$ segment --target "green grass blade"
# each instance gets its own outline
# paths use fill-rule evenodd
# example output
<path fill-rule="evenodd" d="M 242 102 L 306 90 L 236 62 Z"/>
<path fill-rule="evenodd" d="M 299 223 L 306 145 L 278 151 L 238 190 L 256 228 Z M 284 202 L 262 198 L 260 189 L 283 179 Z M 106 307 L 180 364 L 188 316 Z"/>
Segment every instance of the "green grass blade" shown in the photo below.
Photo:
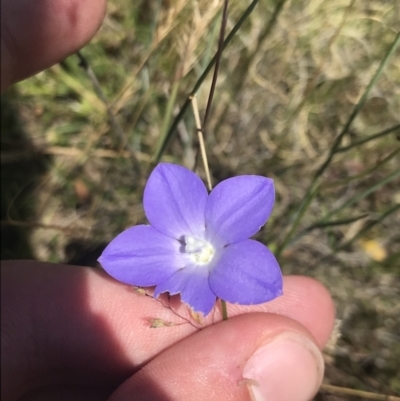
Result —
<path fill-rule="evenodd" d="M 342 205 L 328 213 L 324 220 L 327 220 L 344 209 L 358 202 L 377 190 L 384 185 L 397 178 L 400 174 L 400 169 L 397 169 L 386 177 L 385 179 L 381 180 L 377 183 L 366 190 L 362 192 L 351 198 Z"/>
<path fill-rule="evenodd" d="M 366 234 L 367 230 L 368 231 L 376 225 L 380 223 L 388 217 L 397 211 L 400 210 L 400 204 L 396 204 L 383 213 L 382 214 L 378 219 L 369 222 L 361 229 L 349 240 L 338 247 L 337 250 L 348 246 L 359 238 Z"/>
<path fill-rule="evenodd" d="M 345 185 L 355 180 L 359 180 L 378 170 L 395 157 L 400 151 L 400 147 L 392 152 L 377 164 L 373 166 L 359 174 L 354 175 L 338 181 L 332 182 L 334 183 L 329 182 L 321 185 L 321 190 L 328 189 L 336 188 L 340 186 Z"/>
<path fill-rule="evenodd" d="M 325 222 L 326 221 L 321 221 L 313 224 L 303 230 L 290 241 L 290 243 L 294 243 L 295 242 L 308 233 L 315 229 L 320 228 L 324 228 L 342 225 L 350 224 L 354 222 L 364 218 L 368 216 L 368 212 L 363 214 L 355 217 L 344 219 Z"/>
<path fill-rule="evenodd" d="M 348 150 L 363 144 L 375 139 L 385 136 L 393 132 L 396 134 L 400 134 L 400 124 L 399 124 L 387 129 L 375 134 L 368 136 L 367 137 L 362 139 L 347 146 L 336 149 L 336 153 L 339 153 L 344 152 Z"/>

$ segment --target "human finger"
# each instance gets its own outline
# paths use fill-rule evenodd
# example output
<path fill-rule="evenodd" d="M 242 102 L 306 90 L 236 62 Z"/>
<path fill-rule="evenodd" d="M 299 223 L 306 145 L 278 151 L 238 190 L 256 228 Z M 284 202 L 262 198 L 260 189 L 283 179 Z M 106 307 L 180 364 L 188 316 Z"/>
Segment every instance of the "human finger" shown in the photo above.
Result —
<path fill-rule="evenodd" d="M 91 39 L 100 26 L 105 14 L 106 0 L 38 0 L 33 2 L 29 0 L 2 0 L 1 27 L 1 91 L 5 90 L 10 84 L 34 74 L 54 64 L 79 49 Z"/>
<path fill-rule="evenodd" d="M 26 261 L 2 262 L 2 290 L 3 342 L 5 351 L 4 360 L 11 357 L 16 362 L 28 352 L 34 356 L 34 369 L 36 381 L 39 376 L 51 382 L 53 374 L 63 368 L 66 379 L 83 384 L 95 385 L 100 382 L 105 386 L 111 387 L 120 383 L 169 347 L 200 330 L 175 314 L 188 309 L 182 304 L 174 311 L 166 307 L 162 303 L 112 279 L 100 270 L 78 267 Z M 333 307 L 331 299 L 325 288 L 314 280 L 295 276 L 284 278 L 284 295 L 268 304 L 245 308 L 228 305 L 230 316 L 257 311 L 279 314 L 295 319 L 311 333 L 320 347 L 326 342 L 333 324 Z M 27 382 L 35 382 L 32 377 L 25 378 L 18 371 L 10 370 L 10 383 L 16 378 L 16 388 L 23 378 Z M 150 328 L 155 319 L 166 324 L 160 328 Z M 214 324 L 211 316 L 204 324 Z M 19 364 L 15 363 L 13 367 L 18 370 Z M 214 323 L 220 318 L 216 313 Z"/>
<path fill-rule="evenodd" d="M 129 379 L 110 397 L 109 401 L 178 401 L 182 400 L 201 401 L 205 399 L 209 401 L 306 401 L 312 399 L 321 384 L 324 368 L 323 358 L 313 337 L 306 329 L 293 320 L 282 316 L 262 313 L 250 313 L 237 316 L 206 328 L 167 349 Z"/>

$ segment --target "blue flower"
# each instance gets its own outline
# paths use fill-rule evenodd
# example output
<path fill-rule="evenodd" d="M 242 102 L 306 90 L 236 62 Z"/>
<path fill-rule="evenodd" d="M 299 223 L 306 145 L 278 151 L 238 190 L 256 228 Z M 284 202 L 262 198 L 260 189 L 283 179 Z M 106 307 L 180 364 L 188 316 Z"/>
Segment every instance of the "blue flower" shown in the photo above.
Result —
<path fill-rule="evenodd" d="M 120 234 L 107 246 L 99 260 L 104 269 L 114 278 L 127 284 L 144 287 L 156 286 L 154 296 L 167 292 L 171 295 L 180 294 L 181 300 L 187 304 L 196 312 L 202 312 L 205 316 L 212 310 L 217 298 L 232 303 L 244 305 L 259 304 L 273 299 L 282 294 L 282 277 L 279 265 L 271 251 L 261 243 L 248 238 L 258 232 L 271 214 L 275 197 L 273 180 L 261 176 L 249 175 L 238 176 L 221 182 L 208 194 L 206 187 L 198 176 L 186 168 L 173 164 L 161 163 L 152 172 L 145 188 L 143 201 L 145 213 L 151 225 L 139 225 L 128 229 Z"/>

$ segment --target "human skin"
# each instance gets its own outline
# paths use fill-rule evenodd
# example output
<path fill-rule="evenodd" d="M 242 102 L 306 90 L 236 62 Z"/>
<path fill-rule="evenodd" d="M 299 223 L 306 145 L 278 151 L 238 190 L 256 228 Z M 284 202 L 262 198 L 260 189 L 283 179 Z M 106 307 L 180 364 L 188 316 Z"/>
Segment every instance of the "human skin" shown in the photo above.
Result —
<path fill-rule="evenodd" d="M 258 400 L 267 397 L 269 401 L 305 401 L 315 393 L 322 378 L 323 367 L 320 351 L 327 341 L 333 326 L 334 308 L 330 295 L 322 285 L 310 278 L 290 276 L 284 278 L 284 295 L 269 303 L 250 307 L 228 305 L 229 319 L 222 322 L 218 307 L 198 328 L 178 317 L 176 313 L 187 316 L 186 309 L 175 296 L 171 301 L 175 313 L 156 300 L 110 278 L 102 270 L 30 261 L 6 261 L 1 263 L 1 398 L 6 401 L 27 400 L 31 401 L 46 400 L 172 401 L 179 400 L 241 401 Z M 105 0 L 2 0 L 1 27 L 1 89 L 48 67 L 77 50 L 90 40 L 101 24 L 105 11 Z M 168 323 L 165 327 L 149 328 L 154 317 Z"/>
<path fill-rule="evenodd" d="M 98 269 L 87 268 L 30 261 L 6 261 L 1 265 L 2 361 L 2 399 L 7 400 L 141 400 L 204 400 L 204 394 L 208 394 L 207 400 L 250 400 L 243 374 L 245 364 L 256 351 L 277 338 L 293 335 L 316 344 L 321 349 L 329 338 L 333 323 L 334 310 L 330 296 L 324 287 L 313 279 L 297 276 L 284 277 L 284 295 L 264 305 L 245 307 L 228 304 L 229 320 L 221 323 L 219 309 L 207 319 L 201 330 L 186 322 L 153 298 L 136 292 L 130 287 L 114 280 Z M 168 327 L 149 328 L 152 317 L 176 324 Z M 302 361 L 293 360 L 293 370 L 305 370 Z M 177 312 L 184 315 L 185 306 L 177 306 Z M 279 373 L 284 377 L 289 374 L 287 370 Z"/>
<path fill-rule="evenodd" d="M 1 90 L 4 91 L 9 85 L 32 75 L 54 64 L 69 55 L 77 51 L 91 39 L 101 25 L 106 9 L 106 0 L 1 0 Z"/>

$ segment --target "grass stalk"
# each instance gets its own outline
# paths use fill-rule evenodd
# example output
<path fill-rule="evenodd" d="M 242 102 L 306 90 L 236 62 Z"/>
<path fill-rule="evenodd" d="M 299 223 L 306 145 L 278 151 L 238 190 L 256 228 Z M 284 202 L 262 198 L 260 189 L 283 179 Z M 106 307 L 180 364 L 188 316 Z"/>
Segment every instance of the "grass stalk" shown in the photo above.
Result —
<path fill-rule="evenodd" d="M 209 168 L 208 161 L 204 139 L 203 132 L 201 125 L 199 112 L 197 103 L 197 99 L 195 95 L 191 99 L 192 101 L 193 111 L 195 119 L 196 125 L 196 129 L 198 134 L 198 138 L 200 147 L 201 154 L 206 175 L 207 183 L 209 191 L 213 190 L 212 189 L 212 185 L 210 172 Z"/>
<path fill-rule="evenodd" d="M 311 225 L 302 231 L 295 239 L 296 240 L 307 233 L 315 229 L 320 228 L 332 227 L 337 226 L 350 224 L 354 222 L 364 218 L 368 216 L 368 213 L 365 213 L 358 216 L 349 218 L 336 220 L 328 221 L 323 221 L 317 222 Z"/>
<path fill-rule="evenodd" d="M 206 174 L 208 187 L 211 192 L 212 186 L 210 173 L 209 169 L 207 156 L 204 142 L 204 138 L 200 120 L 199 112 L 198 109 L 196 95 L 191 98 L 196 125 L 199 141 L 203 163 Z M 227 321 L 228 317 L 227 306 L 225 301 L 221 299 L 221 303 L 222 319 Z"/>
<path fill-rule="evenodd" d="M 336 188 L 340 186 L 345 185 L 355 180 L 359 180 L 367 176 L 373 172 L 376 171 L 382 167 L 396 156 L 397 156 L 400 151 L 400 146 L 388 155 L 382 160 L 380 162 L 359 174 L 354 175 L 338 181 L 332 183 L 330 182 L 325 184 L 321 184 L 321 190 L 328 189 Z"/>
<path fill-rule="evenodd" d="M 200 117 L 198 108 L 196 95 L 192 96 L 191 100 L 192 102 L 194 113 L 199 142 L 201 156 L 206 174 L 208 187 L 211 192 L 212 188 L 212 185 L 206 150 L 204 138 L 204 130 L 207 123 L 210 112 L 218 76 L 219 68 L 223 50 L 224 50 L 224 38 L 227 21 L 229 0 L 224 0 L 224 4 L 220 29 L 214 72 L 207 104 L 203 122 L 203 127 L 201 127 Z M 227 320 L 228 318 L 227 306 L 225 301 L 221 299 L 222 315 L 222 320 Z"/>
<path fill-rule="evenodd" d="M 328 213 L 325 217 L 324 221 L 328 221 L 331 217 L 340 212 L 344 209 L 363 199 L 380 188 L 384 185 L 395 179 L 400 176 L 400 169 L 398 169 L 393 172 L 383 179 L 380 179 L 377 183 L 366 190 L 362 192 L 351 198 L 342 205 Z"/>
<path fill-rule="evenodd" d="M 347 146 L 338 148 L 335 153 L 339 153 L 344 152 L 348 150 L 373 140 L 377 139 L 392 133 L 396 133 L 400 134 L 400 124 L 398 124 L 394 126 L 384 130 L 380 132 L 366 137 Z"/>
<path fill-rule="evenodd" d="M 365 400 L 388 401 L 400 401 L 400 398 L 395 396 L 386 395 L 374 393 L 353 389 L 335 386 L 326 384 L 321 384 L 321 390 L 331 393 L 331 394 L 346 395 L 363 398 Z"/>
<path fill-rule="evenodd" d="M 373 220 L 369 222 L 362 228 L 350 239 L 344 243 L 339 246 L 336 250 L 342 249 L 349 246 L 351 244 L 355 242 L 356 240 L 364 235 L 372 228 L 376 225 L 382 222 L 388 217 L 400 209 L 400 204 L 395 204 L 395 205 L 387 210 L 383 213 L 381 215 L 378 219 Z"/>

